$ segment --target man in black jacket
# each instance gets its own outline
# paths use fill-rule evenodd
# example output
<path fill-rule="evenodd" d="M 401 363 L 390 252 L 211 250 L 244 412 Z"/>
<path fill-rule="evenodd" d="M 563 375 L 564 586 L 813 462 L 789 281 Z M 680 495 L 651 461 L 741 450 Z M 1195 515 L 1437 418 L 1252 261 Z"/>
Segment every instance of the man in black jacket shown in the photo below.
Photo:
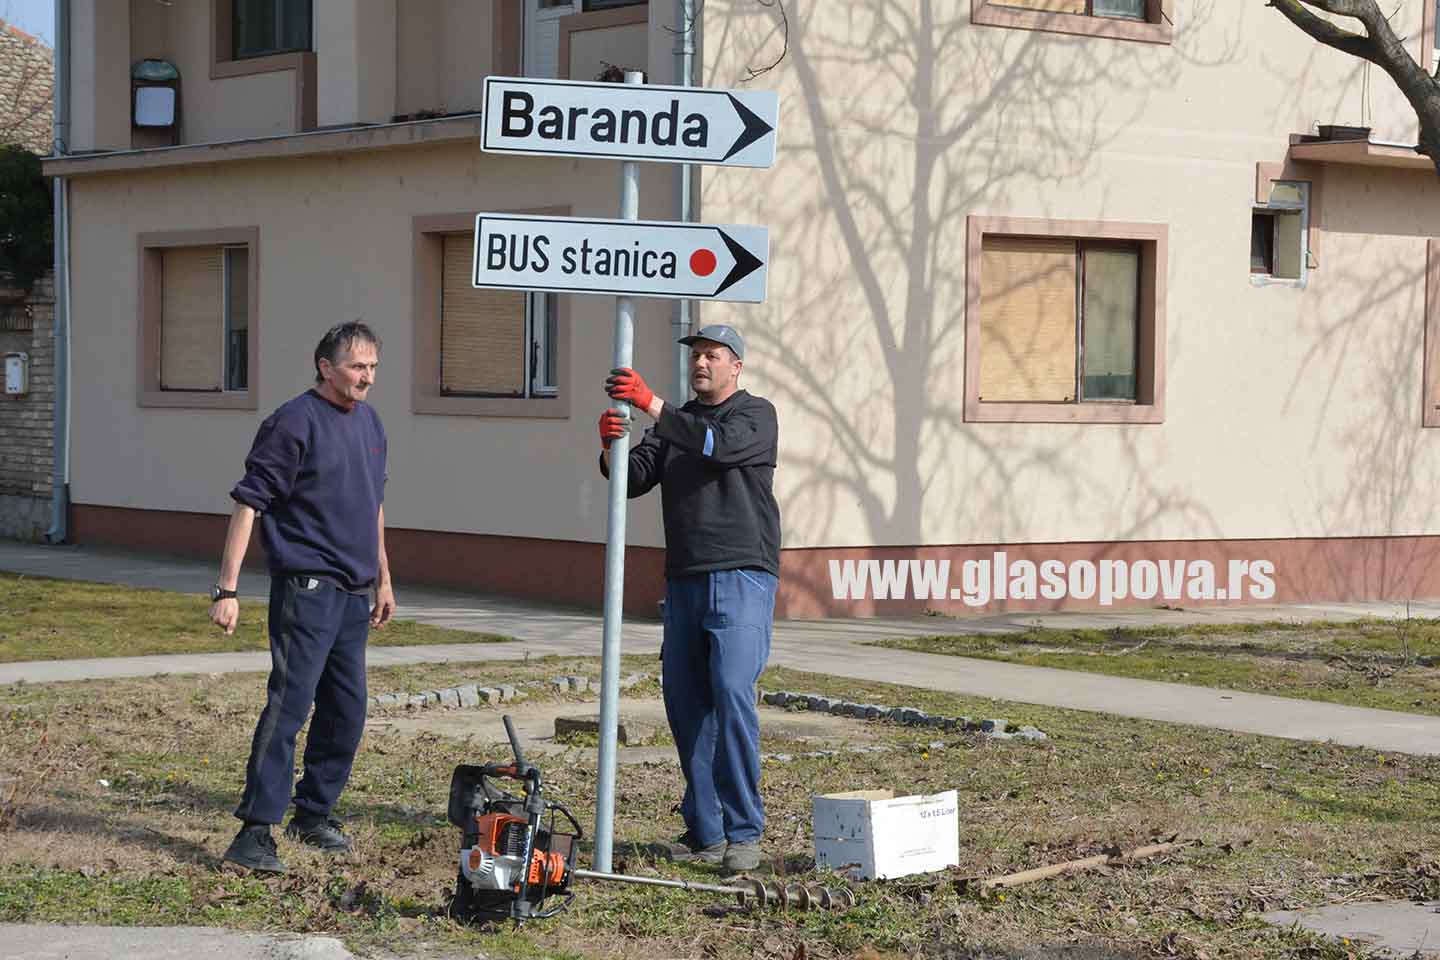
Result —
<path fill-rule="evenodd" d="M 691 385 L 698 398 L 677 409 L 664 403 L 632 369 L 616 369 L 607 381 L 607 394 L 649 414 L 657 423 L 629 453 L 628 497 L 638 497 L 660 484 L 666 543 L 666 580 L 663 666 L 665 707 L 687 785 L 681 809 L 687 828 L 679 843 L 694 857 L 738 872 L 758 867 L 764 815 L 760 794 L 759 724 L 754 687 L 768 659 L 779 568 L 780 517 L 771 486 L 777 459 L 778 429 L 774 405 L 737 387 L 744 356 L 744 341 L 731 326 L 710 325 L 678 342 L 691 346 Z M 613 407 L 600 416 L 601 472 L 608 476 L 610 442 L 625 433 L 626 423 Z"/>

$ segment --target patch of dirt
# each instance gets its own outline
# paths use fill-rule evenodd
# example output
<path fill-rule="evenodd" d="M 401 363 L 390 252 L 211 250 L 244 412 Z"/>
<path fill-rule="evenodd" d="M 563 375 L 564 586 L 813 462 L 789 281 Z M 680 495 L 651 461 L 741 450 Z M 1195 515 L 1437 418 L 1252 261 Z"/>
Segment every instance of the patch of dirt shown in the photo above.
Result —
<path fill-rule="evenodd" d="M 432 734 L 456 738 L 471 736 L 487 741 L 505 742 L 501 713 L 510 715 L 526 757 L 562 755 L 577 750 L 593 754 L 595 748 L 574 746 L 555 740 L 554 728 L 557 717 L 589 717 L 599 715 L 599 701 L 593 702 L 525 702 L 505 704 L 501 711 L 428 708 L 403 716 L 378 716 L 367 721 L 367 731 L 373 734 L 393 733 L 408 736 Z M 767 741 L 806 745 L 815 750 L 842 749 L 850 745 L 875 743 L 880 739 L 871 724 L 850 718 L 805 711 L 793 712 L 763 705 L 759 707 L 762 749 Z M 620 699 L 619 716 L 636 720 L 640 725 L 666 730 L 665 706 L 660 699 Z M 620 747 L 617 753 L 617 763 L 674 762 L 674 746 L 658 746 Z M 493 761 L 507 758 L 489 757 Z"/>

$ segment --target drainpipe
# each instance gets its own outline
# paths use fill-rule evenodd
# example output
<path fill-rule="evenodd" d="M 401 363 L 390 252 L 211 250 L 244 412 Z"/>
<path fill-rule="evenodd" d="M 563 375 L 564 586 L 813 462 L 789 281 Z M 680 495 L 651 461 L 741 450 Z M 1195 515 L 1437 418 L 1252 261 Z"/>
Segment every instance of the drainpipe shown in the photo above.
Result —
<path fill-rule="evenodd" d="M 70 291 L 68 181 L 63 175 L 53 178 L 54 202 L 54 289 L 55 309 L 53 333 L 54 383 L 53 471 L 51 524 L 46 536 L 49 543 L 64 543 L 68 536 L 68 491 L 70 442 L 69 363 Z M 55 0 L 55 44 L 53 60 L 55 74 L 53 114 L 53 154 L 58 157 L 68 153 L 70 93 L 70 0 Z"/>
<path fill-rule="evenodd" d="M 676 0 L 676 45 L 674 51 L 676 59 L 677 85 L 688 86 L 693 85 L 693 66 L 695 49 L 694 34 L 695 0 Z M 674 344 L 674 383 L 672 395 L 677 406 L 686 402 L 689 398 L 688 377 L 689 348 L 681 344 Z M 692 180 L 694 164 L 680 164 L 677 207 L 680 221 L 689 222 L 693 221 L 692 198 Z M 676 300 L 672 323 L 675 341 L 691 332 L 692 300 Z"/>

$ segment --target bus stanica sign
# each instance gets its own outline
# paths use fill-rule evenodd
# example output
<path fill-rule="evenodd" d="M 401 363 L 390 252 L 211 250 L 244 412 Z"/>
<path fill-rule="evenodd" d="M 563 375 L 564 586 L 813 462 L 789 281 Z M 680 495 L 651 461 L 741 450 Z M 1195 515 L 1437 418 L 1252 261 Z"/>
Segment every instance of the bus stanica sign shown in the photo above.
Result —
<path fill-rule="evenodd" d="M 763 302 L 766 290 L 769 231 L 761 227 L 646 221 L 585 219 L 481 213 L 476 218 L 473 276 L 474 287 L 748 302 Z"/>

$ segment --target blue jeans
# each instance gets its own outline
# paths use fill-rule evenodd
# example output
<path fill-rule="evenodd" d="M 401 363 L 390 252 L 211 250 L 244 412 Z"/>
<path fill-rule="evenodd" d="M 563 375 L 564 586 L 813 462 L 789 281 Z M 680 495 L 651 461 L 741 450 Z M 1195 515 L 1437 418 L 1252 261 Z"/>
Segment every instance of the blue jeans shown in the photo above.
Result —
<path fill-rule="evenodd" d="M 291 801 L 295 746 L 298 732 L 315 706 L 304 755 L 304 776 L 296 787 L 293 799 L 298 812 L 327 816 L 346 783 L 363 733 L 367 705 L 365 651 L 368 634 L 370 608 L 367 596 L 345 592 L 327 581 L 301 575 L 271 578 L 269 630 L 272 667 L 267 686 L 267 701 L 257 725 L 246 770 L 246 787 L 235 815 L 242 820 L 278 824 Z"/>
<path fill-rule="evenodd" d="M 667 579 L 662 657 L 666 712 L 687 785 L 681 810 L 692 841 L 704 847 L 726 840 L 736 843 L 757 841 L 764 829 L 764 812 L 759 790 L 760 771 L 759 730 L 755 685 L 769 658 L 777 580 L 771 573 L 756 569 L 733 569 Z"/>

